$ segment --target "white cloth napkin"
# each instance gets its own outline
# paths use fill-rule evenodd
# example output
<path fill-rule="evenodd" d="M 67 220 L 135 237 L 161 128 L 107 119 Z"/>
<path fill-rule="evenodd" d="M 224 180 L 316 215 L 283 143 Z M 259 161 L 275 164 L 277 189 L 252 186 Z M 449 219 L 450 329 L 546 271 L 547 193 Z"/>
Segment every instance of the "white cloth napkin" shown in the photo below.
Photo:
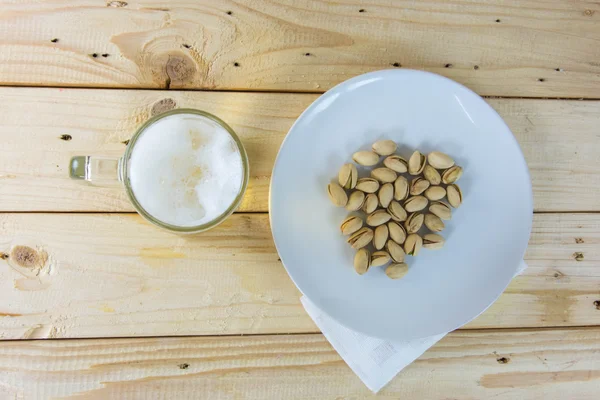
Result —
<path fill-rule="evenodd" d="M 354 372 L 372 392 L 376 393 L 403 369 L 419 357 L 427 350 L 444 337 L 447 333 L 409 341 L 390 341 L 368 336 L 342 326 L 315 306 L 309 299 L 304 296 L 300 299 L 305 309 L 327 339 L 342 358 Z M 527 264 L 522 261 L 515 276 L 519 275 L 527 268 Z"/>

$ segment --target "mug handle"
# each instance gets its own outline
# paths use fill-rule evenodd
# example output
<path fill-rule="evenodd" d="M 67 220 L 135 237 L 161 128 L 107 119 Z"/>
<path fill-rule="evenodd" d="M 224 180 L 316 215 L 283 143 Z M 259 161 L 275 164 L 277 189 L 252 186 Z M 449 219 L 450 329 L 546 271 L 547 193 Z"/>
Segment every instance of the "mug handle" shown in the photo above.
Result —
<path fill-rule="evenodd" d="M 123 158 L 113 158 L 90 156 L 75 156 L 71 158 L 69 171 L 71 179 L 88 181 L 91 185 L 98 186 L 113 186 L 122 184 L 122 168 Z"/>

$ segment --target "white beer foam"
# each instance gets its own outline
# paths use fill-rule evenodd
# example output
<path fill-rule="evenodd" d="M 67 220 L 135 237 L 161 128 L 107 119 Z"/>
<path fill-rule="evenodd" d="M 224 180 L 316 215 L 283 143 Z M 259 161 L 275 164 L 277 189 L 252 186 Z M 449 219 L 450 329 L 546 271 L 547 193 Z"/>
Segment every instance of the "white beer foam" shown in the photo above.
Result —
<path fill-rule="evenodd" d="M 243 180 L 243 171 L 242 160 L 238 147 L 228 131 L 212 120 L 198 115 L 190 114 L 175 114 L 159 120 L 146 129 L 136 141 L 129 163 L 129 178 L 131 187 L 136 199 L 145 210 L 156 219 L 169 224 L 184 227 L 197 226 L 212 221 L 226 211 L 233 202 L 240 190 Z"/>

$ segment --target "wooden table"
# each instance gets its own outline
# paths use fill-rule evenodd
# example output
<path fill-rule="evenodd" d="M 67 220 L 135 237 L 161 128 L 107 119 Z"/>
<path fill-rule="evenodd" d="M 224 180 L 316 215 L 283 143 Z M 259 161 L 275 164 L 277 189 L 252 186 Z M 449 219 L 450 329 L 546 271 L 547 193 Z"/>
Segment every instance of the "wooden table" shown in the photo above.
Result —
<path fill-rule="evenodd" d="M 273 244 L 266 213 L 270 172 L 279 147 L 292 122 L 321 92 L 359 73 L 388 68 L 422 69 L 448 76 L 480 93 L 504 117 L 524 151 L 532 175 L 536 214 L 526 259 L 529 267 L 488 311 L 459 331 L 453 332 L 407 368 L 380 393 L 379 398 L 454 399 L 515 398 L 524 399 L 597 399 L 600 394 L 600 51 L 600 4 L 590 1 L 560 0 L 509 2 L 478 0 L 448 2 L 373 0 L 106 1 L 102 0 L 0 1 L 0 222 L 0 387 L 0 399 L 71 397 L 104 398 L 287 399 L 358 399 L 372 396 L 318 331 L 299 303 L 299 294 L 281 264 Z M 153 114 L 175 107 L 204 109 L 223 118 L 239 133 L 249 153 L 252 177 L 241 210 L 216 229 L 195 237 L 177 237 L 152 227 L 134 213 L 122 189 L 86 186 L 68 179 L 68 158 L 77 154 L 120 155 L 136 127 Z M 15 246 L 30 246 L 20 261 L 27 265 L 18 272 L 7 264 Z"/>

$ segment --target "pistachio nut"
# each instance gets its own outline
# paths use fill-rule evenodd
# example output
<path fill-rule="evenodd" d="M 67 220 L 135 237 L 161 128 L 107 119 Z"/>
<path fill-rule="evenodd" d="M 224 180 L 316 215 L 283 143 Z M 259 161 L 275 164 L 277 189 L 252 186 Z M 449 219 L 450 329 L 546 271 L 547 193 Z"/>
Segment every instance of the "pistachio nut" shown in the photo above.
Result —
<path fill-rule="evenodd" d="M 397 178 L 397 173 L 392 170 L 388 168 L 384 167 L 380 167 L 382 168 L 376 168 L 371 171 L 371 177 L 377 179 L 379 182 L 384 183 L 390 183 L 394 182 Z"/>
<path fill-rule="evenodd" d="M 401 245 L 392 240 L 388 240 L 386 247 L 387 251 L 392 259 L 396 262 L 402 262 L 404 261 L 405 253 Z"/>
<path fill-rule="evenodd" d="M 371 256 L 371 266 L 373 267 L 377 267 L 382 266 L 388 263 L 391 259 L 390 255 L 385 251 L 375 251 Z"/>
<path fill-rule="evenodd" d="M 456 165 L 452 167 L 443 172 L 442 177 L 442 182 L 445 184 L 450 184 L 454 183 L 458 181 L 462 175 L 463 169 L 459 166 Z"/>
<path fill-rule="evenodd" d="M 429 181 L 431 185 L 439 185 L 441 182 L 441 176 L 439 172 L 434 168 L 430 165 L 426 165 L 423 171 L 424 177 Z"/>
<path fill-rule="evenodd" d="M 406 229 L 406 232 L 409 234 L 417 233 L 422 226 L 424 221 L 425 216 L 422 214 L 417 212 L 412 214 L 407 218 L 407 219 L 404 224 Z"/>
<path fill-rule="evenodd" d="M 388 277 L 392 279 L 399 279 L 406 275 L 408 273 L 408 269 L 409 269 L 407 264 L 402 262 L 403 263 L 395 263 L 391 264 L 386 268 L 385 272 Z"/>
<path fill-rule="evenodd" d="M 451 210 L 450 206 L 445 203 L 437 201 L 435 201 L 430 203 L 429 212 L 437 216 L 443 220 L 450 220 L 451 218 Z"/>
<path fill-rule="evenodd" d="M 437 169 L 446 169 L 451 167 L 454 165 L 454 161 L 451 157 L 444 153 L 437 151 L 435 151 L 428 154 L 428 161 L 431 166 Z"/>
<path fill-rule="evenodd" d="M 426 214 L 425 216 L 424 223 L 427 228 L 434 232 L 438 232 L 442 231 L 445 227 L 445 225 L 443 221 L 437 216 L 433 214 Z"/>
<path fill-rule="evenodd" d="M 366 219 L 367 224 L 371 226 L 378 226 L 387 223 L 391 218 L 390 214 L 385 210 L 378 210 L 368 215 Z"/>
<path fill-rule="evenodd" d="M 358 164 L 364 166 L 372 166 L 376 165 L 379 161 L 379 155 L 371 151 L 359 151 L 353 154 L 352 159 Z"/>
<path fill-rule="evenodd" d="M 356 185 L 358 177 L 358 173 L 357 169 L 355 165 L 350 163 L 348 163 L 343 165 L 338 174 L 339 185 L 346 189 L 354 189 Z"/>
<path fill-rule="evenodd" d="M 362 209 L 366 214 L 370 214 L 376 210 L 379 202 L 378 199 L 377 195 L 373 193 L 371 193 L 366 195 L 364 203 L 362 207 Z"/>
<path fill-rule="evenodd" d="M 348 201 L 348 197 L 346 193 L 343 188 L 336 183 L 330 183 L 328 186 L 328 194 L 330 199 L 335 206 L 340 207 L 344 207 Z"/>
<path fill-rule="evenodd" d="M 423 242 L 422 238 L 417 234 L 412 234 L 408 235 L 404 244 L 404 249 L 407 255 L 417 256 L 422 246 Z"/>
<path fill-rule="evenodd" d="M 407 199 L 404 204 L 404 207 L 407 212 L 413 212 L 420 211 L 426 208 L 428 204 L 428 201 L 426 197 L 422 196 L 414 196 Z"/>
<path fill-rule="evenodd" d="M 394 188 L 392 184 L 390 183 L 385 183 L 387 184 L 383 184 L 379 190 L 378 195 L 379 203 L 383 208 L 387 208 L 392 200 L 393 198 L 394 192 Z"/>
<path fill-rule="evenodd" d="M 447 197 L 448 201 L 452 207 L 457 208 L 461 205 L 462 201 L 462 193 L 459 186 L 455 184 L 451 184 L 446 187 L 447 193 Z"/>
<path fill-rule="evenodd" d="M 419 195 L 429 188 L 430 184 L 431 183 L 427 180 L 421 177 L 416 177 L 411 181 L 410 186 L 410 194 L 413 195 Z"/>
<path fill-rule="evenodd" d="M 374 236 L 373 243 L 375 249 L 379 250 L 383 249 L 388 239 L 388 234 L 389 234 L 387 225 L 383 224 L 378 226 L 377 227 L 374 232 Z"/>
<path fill-rule="evenodd" d="M 404 227 L 396 222 L 391 221 L 386 225 L 388 226 L 389 236 L 392 240 L 401 245 L 405 242 L 406 236 L 407 235 Z"/>
<path fill-rule="evenodd" d="M 409 187 L 408 180 L 403 176 L 399 176 L 394 183 L 394 196 L 395 200 L 400 201 L 404 200 L 408 197 L 409 191 Z"/>
<path fill-rule="evenodd" d="M 397 146 L 395 142 L 391 140 L 382 140 L 375 142 L 372 146 L 372 150 L 376 153 L 382 156 L 387 156 L 393 154 L 396 150 Z"/>
<path fill-rule="evenodd" d="M 396 221 L 400 222 L 405 221 L 407 217 L 407 213 L 405 209 L 395 200 L 390 202 L 389 206 L 387 207 L 387 211 L 388 213 L 394 221 Z"/>
<path fill-rule="evenodd" d="M 435 201 L 440 200 L 446 196 L 446 189 L 440 186 L 431 186 L 425 191 L 424 195 L 428 200 Z"/>
<path fill-rule="evenodd" d="M 394 171 L 398 173 L 406 173 L 408 170 L 408 163 L 403 157 L 396 155 L 391 155 L 384 159 L 383 163 L 385 167 L 389 168 Z"/>
<path fill-rule="evenodd" d="M 376 179 L 370 178 L 361 178 L 357 180 L 356 189 L 360 190 L 366 193 L 375 193 L 379 188 L 379 183 Z"/>
<path fill-rule="evenodd" d="M 365 200 L 365 196 L 364 192 L 357 190 L 351 193 L 349 197 L 348 201 L 346 205 L 346 209 L 349 211 L 356 211 L 360 209 L 363 205 Z"/>
<path fill-rule="evenodd" d="M 445 241 L 443 237 L 438 234 L 430 233 L 423 236 L 423 246 L 424 248 L 433 249 L 439 249 L 443 247 Z"/>
<path fill-rule="evenodd" d="M 371 260 L 370 254 L 367 249 L 361 248 L 356 252 L 354 259 L 354 267 L 356 272 L 361 275 L 367 272 L 370 266 Z"/>
<path fill-rule="evenodd" d="M 341 223 L 340 228 L 343 235 L 350 235 L 358 231 L 363 225 L 363 221 L 360 217 L 354 216 L 349 216 Z"/>
<path fill-rule="evenodd" d="M 423 154 L 416 150 L 411 156 L 408 162 L 408 170 L 409 174 L 413 175 L 417 175 L 421 174 L 426 164 L 426 158 Z"/>
<path fill-rule="evenodd" d="M 366 246 L 372 241 L 373 237 L 373 230 L 367 227 L 363 227 L 354 233 L 349 237 L 347 241 L 351 246 L 353 248 L 357 250 Z"/>

